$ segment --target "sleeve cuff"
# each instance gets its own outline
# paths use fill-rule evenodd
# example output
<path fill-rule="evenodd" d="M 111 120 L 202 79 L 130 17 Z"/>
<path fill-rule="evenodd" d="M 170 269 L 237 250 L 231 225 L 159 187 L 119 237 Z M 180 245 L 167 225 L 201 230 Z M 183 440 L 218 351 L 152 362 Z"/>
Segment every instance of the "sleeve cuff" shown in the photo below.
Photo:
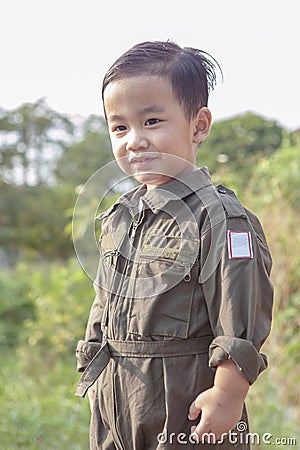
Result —
<path fill-rule="evenodd" d="M 79 372 L 83 372 L 89 363 L 100 349 L 101 347 L 101 343 L 96 342 L 92 342 L 80 340 L 77 345 L 76 351 L 77 365 L 77 371 Z"/>
<path fill-rule="evenodd" d="M 227 336 L 217 336 L 212 342 L 209 348 L 209 367 L 215 367 L 223 361 L 230 358 L 236 365 L 239 372 L 248 380 L 250 384 L 254 383 L 260 373 L 267 368 L 267 359 L 266 355 L 259 353 L 251 341 L 239 338 Z"/>

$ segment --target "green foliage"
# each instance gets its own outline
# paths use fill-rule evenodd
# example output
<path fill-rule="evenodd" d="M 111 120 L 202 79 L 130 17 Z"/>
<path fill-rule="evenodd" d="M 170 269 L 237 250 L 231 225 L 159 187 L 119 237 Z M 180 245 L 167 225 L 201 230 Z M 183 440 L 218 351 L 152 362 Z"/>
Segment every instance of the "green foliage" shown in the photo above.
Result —
<path fill-rule="evenodd" d="M 25 320 L 35 320 L 35 306 L 30 296 L 30 279 L 26 276 L 22 276 L 13 272 L 10 276 L 2 272 L 0 275 L 0 296 L 1 300 L 0 305 L 0 347 L 2 352 L 4 347 L 15 347 L 19 342 Z"/>
<path fill-rule="evenodd" d="M 72 244 L 70 240 L 64 232 L 64 230 L 69 220 L 66 213 L 67 206 L 74 205 L 76 197 L 75 192 L 67 187 L 63 190 L 56 186 L 51 188 L 47 186 L 15 186 L 3 183 L 1 187 L 0 208 L 1 212 L 0 247 L 5 248 L 16 255 L 24 255 L 28 256 L 36 253 L 50 258 L 59 255 L 62 259 L 70 256 L 73 252 Z"/>
<path fill-rule="evenodd" d="M 212 173 L 218 172 L 219 176 L 236 174 L 235 180 L 237 184 L 245 182 L 251 175 L 252 170 L 260 158 L 271 154 L 279 148 L 283 139 L 283 129 L 276 122 L 265 119 L 250 112 L 227 120 L 220 121 L 213 124 L 211 132 L 207 139 L 201 145 L 198 154 L 198 166 L 207 165 Z"/>
<path fill-rule="evenodd" d="M 1 165 L 0 176 L 4 181 L 15 184 L 36 185 L 44 184 L 48 185 L 53 183 L 53 171 L 58 157 L 62 152 L 65 146 L 72 141 L 72 137 L 74 133 L 74 126 L 68 117 L 58 113 L 48 107 L 43 98 L 32 104 L 27 103 L 12 111 L 0 110 L 0 159 Z"/>
<path fill-rule="evenodd" d="M 55 362 L 45 370 L 43 358 L 39 360 L 37 365 L 31 369 L 35 376 L 28 374 L 23 371 L 17 358 L 14 354 L 4 350 L 2 356 L 6 362 L 0 366 L 0 393 L 1 407 L 0 436 L 1 448 L 7 450 L 64 450 L 68 449 L 81 450 L 88 448 L 89 407 L 87 401 L 74 396 L 77 381 L 78 377 L 74 368 L 74 360 L 67 355 L 63 362 Z"/>
<path fill-rule="evenodd" d="M 299 211 L 300 209 L 300 191 L 299 187 L 300 173 L 300 143 L 293 145 L 284 145 L 276 152 L 268 158 L 261 161 L 259 165 L 255 167 L 250 187 L 252 192 L 255 196 L 262 196 L 263 203 L 274 203 L 275 199 L 282 199 L 287 203 Z"/>
<path fill-rule="evenodd" d="M 295 417 L 291 418 L 287 413 L 287 409 L 282 408 L 281 399 L 281 393 L 277 386 L 272 379 L 274 371 L 271 369 L 262 374 L 253 387 L 251 387 L 247 398 L 247 406 L 250 418 L 250 432 L 259 434 L 260 440 L 260 445 L 254 447 L 254 449 L 266 450 L 270 448 L 270 444 L 263 442 L 263 437 L 266 433 L 273 436 L 269 440 L 274 444 L 276 438 L 296 438 L 298 442 L 300 429 L 296 425 Z M 282 445 L 271 444 L 272 448 L 277 449 L 282 448 Z M 296 446 L 284 446 L 287 450 L 292 450 Z"/>
<path fill-rule="evenodd" d="M 81 336 L 85 327 L 89 311 L 93 298 L 92 282 L 82 270 L 77 261 L 73 260 L 66 264 L 47 264 L 43 267 L 35 268 L 29 266 L 25 269 L 32 283 L 32 289 L 30 293 L 35 305 L 35 316 L 25 321 L 23 328 L 23 339 L 24 345 L 19 348 L 27 361 L 31 360 L 34 355 L 39 357 L 43 355 L 46 364 L 50 367 L 54 359 L 65 355 L 74 353 L 76 340 L 75 336 Z M 32 361 L 34 365 L 38 361 Z"/>
<path fill-rule="evenodd" d="M 72 185 L 74 188 L 79 185 L 85 184 L 88 179 L 101 167 L 113 160 L 110 142 L 106 126 L 103 118 L 98 117 L 91 115 L 83 125 L 83 130 L 81 139 L 75 142 L 65 150 L 58 161 L 56 169 L 56 177 L 59 183 Z"/>
<path fill-rule="evenodd" d="M 5 294 L 7 307 L 3 319 L 9 330 L 9 338 L 16 333 L 19 337 L 18 345 L 14 339 L 14 351 L 3 345 L 1 350 L 5 363 L 0 366 L 0 392 L 1 410 L 5 411 L 0 422 L 0 436 L 1 448 L 8 450 L 19 449 L 38 450 L 59 450 L 88 448 L 88 428 L 89 414 L 87 402 L 74 396 L 77 381 L 79 377 L 76 371 L 74 350 L 78 338 L 82 337 L 93 296 L 91 282 L 82 271 L 77 262 L 73 260 L 66 265 L 59 263 L 49 264 L 42 266 L 28 266 L 22 263 L 14 272 L 5 274 L 6 285 L 1 279 L 1 293 Z M 15 283 L 15 279 L 22 280 L 19 285 Z M 27 279 L 25 288 L 22 287 Z"/>
<path fill-rule="evenodd" d="M 0 200 L 0 247 L 5 248 L 9 253 L 18 257 L 33 257 L 37 255 L 49 258 L 57 257 L 66 258 L 72 254 L 73 248 L 70 236 L 67 232 L 78 192 L 83 184 L 101 167 L 112 159 L 112 152 L 104 119 L 93 115 L 79 122 L 50 109 L 43 99 L 33 104 L 25 104 L 13 111 L 0 110 L 0 186 L 2 194 Z"/>
<path fill-rule="evenodd" d="M 300 297 L 300 262 L 298 252 L 300 241 L 299 225 L 300 221 L 299 185 L 300 173 L 300 148 L 299 141 L 294 141 L 294 145 L 288 142 L 270 156 L 261 160 L 259 165 L 254 168 L 252 178 L 247 188 L 243 193 L 243 199 L 249 208 L 257 212 L 264 226 L 273 258 L 273 263 L 272 277 L 275 288 L 274 321 L 272 333 L 267 342 L 265 351 L 269 355 L 270 367 L 267 373 L 253 388 L 253 392 L 250 396 L 250 406 L 255 418 L 255 410 L 261 412 L 255 419 L 255 427 L 265 432 L 267 431 L 276 436 L 287 436 L 296 437 L 298 443 L 300 439 L 299 420 L 299 393 L 297 388 L 300 376 L 300 323 L 299 319 Z"/>

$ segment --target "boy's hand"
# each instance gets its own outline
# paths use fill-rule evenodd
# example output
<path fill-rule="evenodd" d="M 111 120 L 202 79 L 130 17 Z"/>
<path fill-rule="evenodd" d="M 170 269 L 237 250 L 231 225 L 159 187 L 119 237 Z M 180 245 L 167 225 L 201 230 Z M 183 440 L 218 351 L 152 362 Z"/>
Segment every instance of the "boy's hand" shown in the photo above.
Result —
<path fill-rule="evenodd" d="M 195 421 L 201 412 L 201 418 L 199 424 L 191 428 L 191 433 L 194 434 L 196 433 L 195 440 L 200 442 L 205 441 L 203 433 L 213 433 L 216 440 L 221 439 L 222 435 L 227 433 L 236 426 L 242 415 L 244 401 L 248 391 L 249 385 L 248 381 L 238 372 L 235 364 L 230 358 L 218 364 L 216 371 L 214 386 L 198 395 L 190 407 L 188 418 Z"/>
<path fill-rule="evenodd" d="M 227 433 L 235 427 L 241 417 L 243 408 L 243 400 L 236 398 L 236 396 L 226 392 L 215 386 L 199 394 L 190 406 L 188 419 L 192 420 L 196 420 L 201 411 L 201 418 L 199 424 L 196 426 L 191 427 L 191 433 L 196 434 L 195 441 L 201 443 L 205 441 L 205 437 L 204 433 L 213 433 L 215 440 L 220 439 L 223 433 Z"/>

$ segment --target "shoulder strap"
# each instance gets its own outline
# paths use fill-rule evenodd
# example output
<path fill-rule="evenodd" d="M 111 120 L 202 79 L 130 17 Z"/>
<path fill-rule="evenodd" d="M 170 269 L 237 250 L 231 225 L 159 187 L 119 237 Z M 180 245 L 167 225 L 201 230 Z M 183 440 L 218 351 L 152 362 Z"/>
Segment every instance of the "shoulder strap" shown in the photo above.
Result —
<path fill-rule="evenodd" d="M 228 218 L 233 217 L 237 217 L 246 218 L 248 217 L 246 213 L 245 209 L 240 202 L 233 191 L 220 184 L 215 188 L 218 196 L 222 204 Z"/>

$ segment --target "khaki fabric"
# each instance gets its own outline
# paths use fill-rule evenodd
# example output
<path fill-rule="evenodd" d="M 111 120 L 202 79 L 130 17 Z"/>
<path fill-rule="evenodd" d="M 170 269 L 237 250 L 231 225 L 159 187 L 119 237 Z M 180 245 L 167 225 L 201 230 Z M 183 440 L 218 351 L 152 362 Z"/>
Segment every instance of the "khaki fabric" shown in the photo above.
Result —
<path fill-rule="evenodd" d="M 258 219 L 241 205 L 234 193 L 223 186 L 213 187 L 207 169 L 198 169 L 182 178 L 148 191 L 142 186 L 124 195 L 105 213 L 101 214 L 102 232 L 99 244 L 100 256 L 98 274 L 94 284 L 96 295 L 90 314 L 84 341 L 79 341 L 77 349 L 77 369 L 84 372 L 77 388 L 77 395 L 84 396 L 88 388 L 95 383 L 97 393 L 91 420 L 90 439 L 92 450 L 102 449 L 144 450 L 149 449 L 211 448 L 211 445 L 195 445 L 188 440 L 192 423 L 187 419 L 188 407 L 198 394 L 213 385 L 215 367 L 224 359 L 231 358 L 243 376 L 252 384 L 261 371 L 267 367 L 267 358 L 259 351 L 269 333 L 272 313 L 273 290 L 269 277 L 272 263 L 265 237 Z M 217 449 L 249 449 L 242 436 L 237 444 L 226 442 L 213 446 Z M 229 231 L 236 238 L 242 238 L 242 248 L 232 240 Z M 138 202 L 143 201 L 143 209 L 139 211 Z M 246 411 L 242 419 L 247 423 Z"/>

